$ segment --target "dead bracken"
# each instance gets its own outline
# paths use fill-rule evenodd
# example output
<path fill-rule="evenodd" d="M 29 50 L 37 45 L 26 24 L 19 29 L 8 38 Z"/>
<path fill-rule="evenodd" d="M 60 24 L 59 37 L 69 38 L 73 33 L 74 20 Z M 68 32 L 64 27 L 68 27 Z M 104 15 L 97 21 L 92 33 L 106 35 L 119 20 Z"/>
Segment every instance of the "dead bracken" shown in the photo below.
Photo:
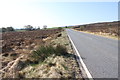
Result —
<path fill-rule="evenodd" d="M 77 63 L 75 59 L 75 55 L 72 50 L 70 43 L 67 37 L 67 35 L 65 31 L 61 29 L 53 29 L 49 30 L 41 30 L 35 31 L 17 32 L 3 33 L 3 53 L 1 54 L 2 56 L 2 68 L 0 69 L 0 73 L 1 73 L 3 78 L 82 78 L 82 75 Z"/>

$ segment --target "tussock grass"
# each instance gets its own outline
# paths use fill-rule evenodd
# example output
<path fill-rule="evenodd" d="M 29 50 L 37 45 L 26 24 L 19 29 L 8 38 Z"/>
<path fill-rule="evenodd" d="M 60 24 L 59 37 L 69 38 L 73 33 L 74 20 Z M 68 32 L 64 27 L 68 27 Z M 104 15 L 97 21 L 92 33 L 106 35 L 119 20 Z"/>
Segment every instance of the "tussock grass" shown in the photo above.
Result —
<path fill-rule="evenodd" d="M 61 45 L 57 45 L 56 47 L 51 46 L 53 45 L 50 45 L 46 46 L 40 46 L 38 50 L 34 51 L 30 54 L 30 59 L 34 62 L 38 61 L 36 62 L 42 62 L 48 57 L 54 54 L 57 56 L 66 55 L 67 53 L 67 51 L 65 47 Z"/>

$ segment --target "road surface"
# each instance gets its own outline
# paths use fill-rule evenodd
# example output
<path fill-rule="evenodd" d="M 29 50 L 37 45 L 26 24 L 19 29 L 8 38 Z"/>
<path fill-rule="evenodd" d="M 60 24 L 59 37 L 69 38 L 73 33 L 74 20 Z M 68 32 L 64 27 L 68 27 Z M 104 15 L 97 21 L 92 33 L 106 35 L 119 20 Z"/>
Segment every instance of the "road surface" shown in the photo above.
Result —
<path fill-rule="evenodd" d="M 93 78 L 118 78 L 118 41 L 116 40 L 110 39 L 103 37 L 82 32 L 69 29 L 66 29 L 67 33 L 71 38 L 77 49 L 81 56 L 83 60 L 83 61 L 87 67 Z"/>

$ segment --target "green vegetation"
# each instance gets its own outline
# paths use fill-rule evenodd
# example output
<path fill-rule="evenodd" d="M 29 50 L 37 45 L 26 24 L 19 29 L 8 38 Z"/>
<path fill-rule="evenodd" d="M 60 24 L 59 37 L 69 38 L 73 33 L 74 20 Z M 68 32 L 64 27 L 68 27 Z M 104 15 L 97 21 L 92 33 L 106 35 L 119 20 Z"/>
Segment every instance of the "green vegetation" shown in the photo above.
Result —
<path fill-rule="evenodd" d="M 61 29 L 65 28 L 69 28 L 65 26 L 61 26 L 63 27 L 53 27 L 51 28 L 56 29 L 63 28 Z"/>
<path fill-rule="evenodd" d="M 62 27 L 58 27 L 59 31 L 60 30 L 64 29 Z"/>
<path fill-rule="evenodd" d="M 66 26 L 64 27 L 58 27 L 46 28 L 49 29 L 61 29 L 70 28 L 74 28 L 70 26 Z"/>
<path fill-rule="evenodd" d="M 54 47 L 50 45 L 46 46 L 42 46 L 37 50 L 32 52 L 30 56 L 30 58 L 33 62 L 37 62 L 35 61 L 39 62 L 43 62 L 45 59 L 53 54 L 57 55 L 55 56 L 66 55 L 67 51 L 65 47 L 60 45 L 58 45 L 55 47 Z"/>
<path fill-rule="evenodd" d="M 44 24 L 43 29 L 47 29 L 47 25 L 45 25 Z"/>
<path fill-rule="evenodd" d="M 25 30 L 30 31 L 33 29 L 33 26 L 29 25 L 24 26 L 25 28 Z"/>
<path fill-rule="evenodd" d="M 15 31 L 13 27 L 8 27 L 6 28 L 2 27 L 4 28 L 0 28 L 0 32 L 8 32 Z"/>
<path fill-rule="evenodd" d="M 85 28 L 85 26 L 80 26 L 80 30 L 83 31 Z"/>
<path fill-rule="evenodd" d="M 19 32 L 23 32 L 27 30 L 22 29 L 24 30 L 20 29 L 17 29 L 14 31 Z"/>
<path fill-rule="evenodd" d="M 63 63 L 62 65 L 65 70 L 68 70 L 68 66 L 67 68 Z"/>

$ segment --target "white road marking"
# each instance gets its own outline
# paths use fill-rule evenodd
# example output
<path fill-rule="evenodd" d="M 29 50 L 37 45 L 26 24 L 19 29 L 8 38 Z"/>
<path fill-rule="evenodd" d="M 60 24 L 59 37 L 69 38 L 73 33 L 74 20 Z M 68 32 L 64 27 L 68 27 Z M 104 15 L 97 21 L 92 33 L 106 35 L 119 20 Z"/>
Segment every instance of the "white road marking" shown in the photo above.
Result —
<path fill-rule="evenodd" d="M 77 54 L 83 67 L 87 75 L 87 76 L 90 80 L 94 80 L 92 76 L 88 70 L 80 55 L 72 40 L 68 34 L 68 36 Z"/>

